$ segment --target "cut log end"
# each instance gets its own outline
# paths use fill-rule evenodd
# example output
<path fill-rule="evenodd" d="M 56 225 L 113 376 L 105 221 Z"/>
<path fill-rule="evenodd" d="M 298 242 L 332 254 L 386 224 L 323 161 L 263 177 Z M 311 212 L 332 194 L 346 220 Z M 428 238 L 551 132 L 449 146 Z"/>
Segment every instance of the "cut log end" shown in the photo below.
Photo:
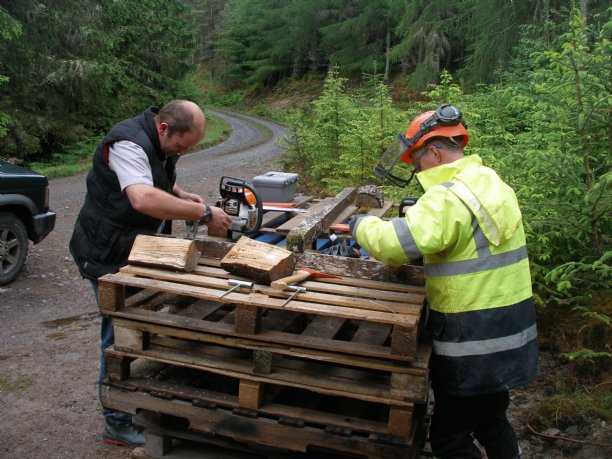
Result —
<path fill-rule="evenodd" d="M 374 185 L 364 185 L 358 189 L 356 195 L 354 204 L 359 207 L 372 208 L 382 208 L 384 204 L 384 191 Z"/>
<path fill-rule="evenodd" d="M 194 270 L 198 263 L 200 254 L 194 241 L 185 239 L 173 238 L 157 236 L 138 235 L 135 240 L 128 258 L 129 264 L 189 272 Z"/>
<path fill-rule="evenodd" d="M 243 236 L 238 241 L 221 261 L 221 267 L 227 271 L 234 274 L 244 276 L 253 279 L 259 283 L 269 284 L 273 281 L 291 275 L 295 265 L 295 258 L 293 253 L 283 248 L 260 242 Z"/>

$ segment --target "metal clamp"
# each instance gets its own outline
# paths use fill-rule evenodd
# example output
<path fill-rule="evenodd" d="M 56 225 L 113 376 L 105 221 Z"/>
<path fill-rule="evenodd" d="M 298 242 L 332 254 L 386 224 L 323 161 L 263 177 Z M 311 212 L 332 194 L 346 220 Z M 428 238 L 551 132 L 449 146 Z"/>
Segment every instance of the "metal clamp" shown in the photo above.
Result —
<path fill-rule="evenodd" d="M 298 286 L 289 286 L 284 290 L 289 290 L 295 292 L 280 306 L 284 306 L 287 304 L 295 297 L 300 293 L 302 293 L 306 292 L 306 288 Z"/>
<path fill-rule="evenodd" d="M 245 288 L 249 288 L 249 289 L 253 287 L 253 282 L 244 281 L 238 280 L 234 280 L 230 279 L 229 281 L 228 279 L 228 284 L 232 287 L 221 295 L 219 298 L 222 298 L 232 292 L 241 287 Z"/>

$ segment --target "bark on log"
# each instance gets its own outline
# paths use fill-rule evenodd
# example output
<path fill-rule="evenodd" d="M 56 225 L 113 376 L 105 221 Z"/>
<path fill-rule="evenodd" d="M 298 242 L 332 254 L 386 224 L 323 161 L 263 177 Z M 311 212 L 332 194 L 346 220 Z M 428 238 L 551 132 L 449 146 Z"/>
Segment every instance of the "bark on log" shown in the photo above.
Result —
<path fill-rule="evenodd" d="M 382 208 L 384 204 L 384 192 L 379 188 L 373 185 L 366 185 L 360 187 L 357 191 L 354 204 L 359 207 L 372 208 Z"/>

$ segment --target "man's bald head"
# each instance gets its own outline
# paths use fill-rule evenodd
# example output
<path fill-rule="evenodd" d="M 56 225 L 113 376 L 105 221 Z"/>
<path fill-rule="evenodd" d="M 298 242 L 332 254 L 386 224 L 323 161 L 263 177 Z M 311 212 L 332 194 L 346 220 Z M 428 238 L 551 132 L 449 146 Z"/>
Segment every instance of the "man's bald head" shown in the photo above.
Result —
<path fill-rule="evenodd" d="M 203 113 L 199 106 L 191 101 L 181 100 L 174 100 L 161 108 L 156 116 L 155 121 L 161 148 L 168 157 L 177 154 L 183 154 L 187 152 L 197 145 L 204 135 L 206 121 Z"/>
<path fill-rule="evenodd" d="M 205 118 L 203 113 L 199 106 L 193 102 L 186 100 L 173 100 L 161 108 L 156 116 L 159 123 L 167 123 L 167 134 L 170 138 L 174 133 L 183 134 L 192 131 L 196 133 L 200 133 L 200 137 L 203 135 L 205 127 Z"/>

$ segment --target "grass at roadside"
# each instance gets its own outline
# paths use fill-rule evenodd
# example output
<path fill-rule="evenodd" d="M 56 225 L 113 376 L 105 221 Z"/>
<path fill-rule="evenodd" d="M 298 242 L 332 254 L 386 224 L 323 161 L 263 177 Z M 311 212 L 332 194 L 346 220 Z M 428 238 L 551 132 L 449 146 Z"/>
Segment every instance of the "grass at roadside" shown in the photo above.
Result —
<path fill-rule="evenodd" d="M 21 379 L 17 376 L 0 373 L 0 394 L 6 394 L 11 393 L 28 388 L 32 383 L 32 381 L 24 380 Z"/>
<path fill-rule="evenodd" d="M 197 147 L 197 149 L 203 149 L 222 142 L 231 134 L 231 126 L 223 120 L 206 113 L 206 119 L 207 119 L 205 136 Z"/>
<path fill-rule="evenodd" d="M 29 164 L 29 168 L 50 178 L 65 177 L 70 176 L 87 171 L 91 168 L 91 160 L 97 145 L 102 138 L 100 135 L 99 137 L 91 137 L 66 148 L 64 152 L 54 154 L 51 162 L 35 162 Z M 207 124 L 205 136 L 195 150 L 206 148 L 224 141 L 231 132 L 231 126 L 223 120 L 207 114 Z"/>

